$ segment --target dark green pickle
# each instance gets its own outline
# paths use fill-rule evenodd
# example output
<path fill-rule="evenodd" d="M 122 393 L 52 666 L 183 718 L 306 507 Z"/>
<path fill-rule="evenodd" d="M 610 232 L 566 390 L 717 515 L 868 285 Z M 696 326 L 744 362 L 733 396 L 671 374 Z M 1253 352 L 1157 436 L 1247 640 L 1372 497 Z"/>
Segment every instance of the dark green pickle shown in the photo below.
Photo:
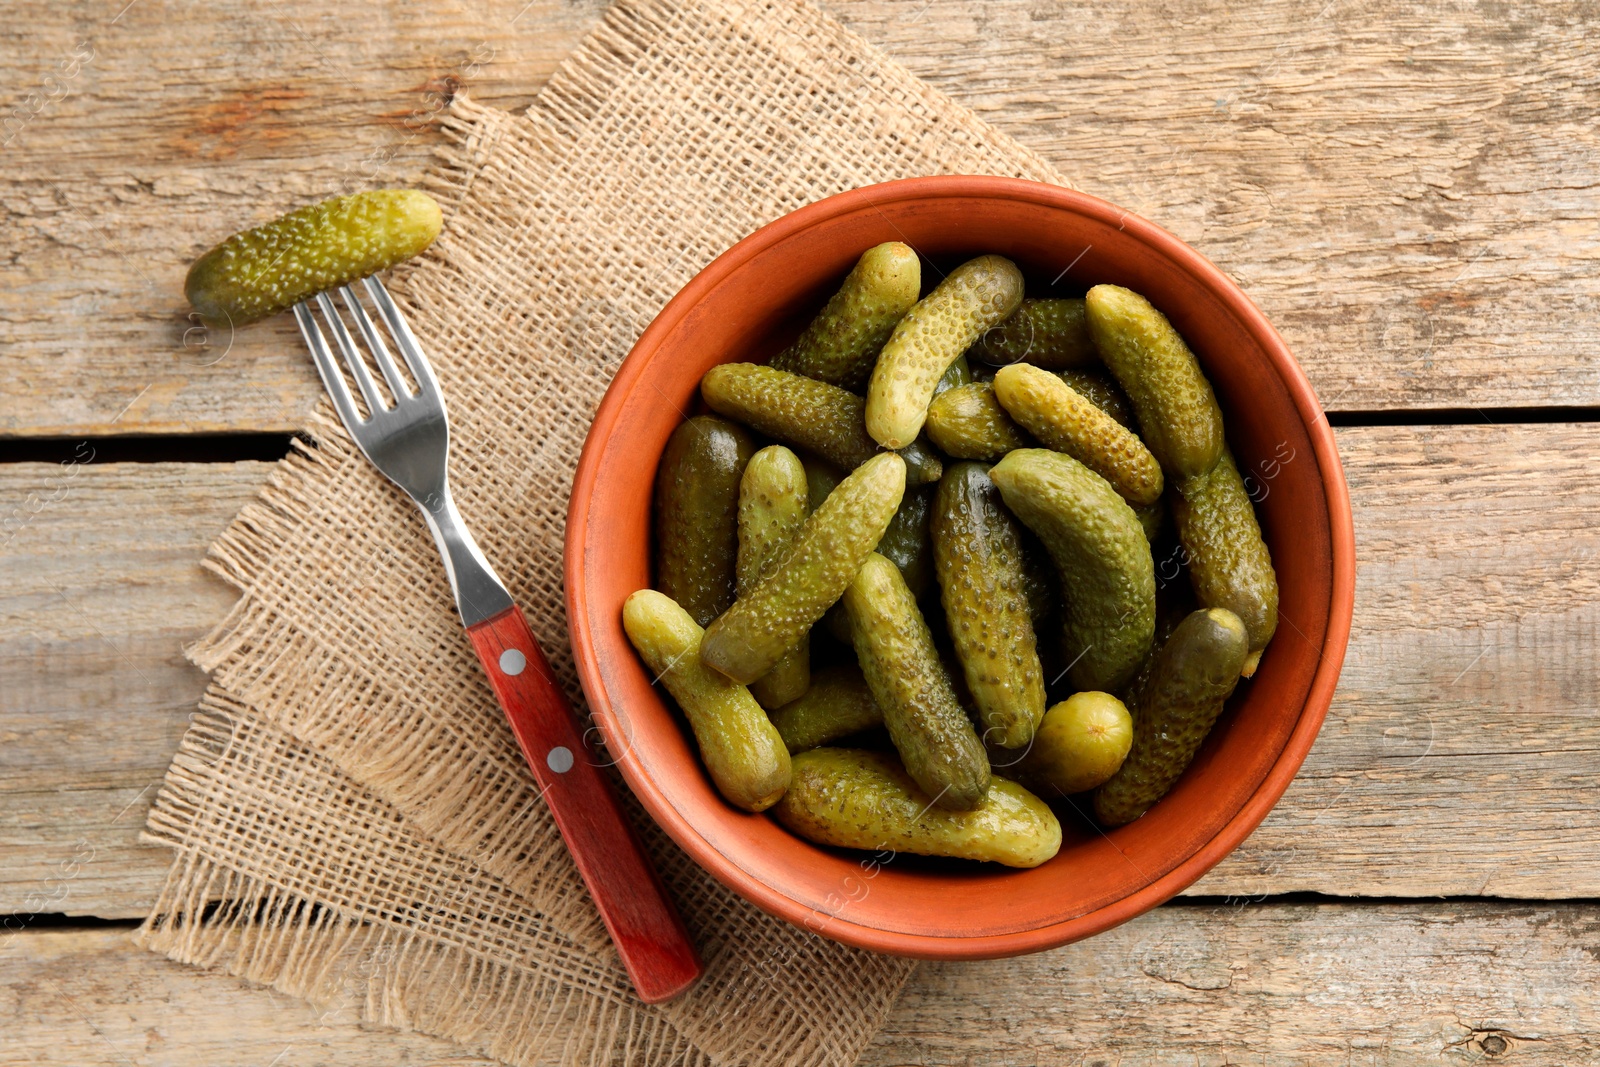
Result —
<path fill-rule="evenodd" d="M 670 437 L 658 468 L 654 491 L 655 587 L 683 607 L 700 627 L 707 626 L 734 602 L 736 590 L 738 496 L 741 477 L 756 448 L 749 434 L 741 427 L 716 416 L 706 415 L 685 420 Z"/>

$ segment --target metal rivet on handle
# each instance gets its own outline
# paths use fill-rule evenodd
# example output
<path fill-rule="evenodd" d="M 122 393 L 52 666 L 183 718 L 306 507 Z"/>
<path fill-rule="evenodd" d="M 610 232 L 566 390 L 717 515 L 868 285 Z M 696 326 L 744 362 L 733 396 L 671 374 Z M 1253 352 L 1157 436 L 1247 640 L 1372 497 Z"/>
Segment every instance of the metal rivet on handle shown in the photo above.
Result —
<path fill-rule="evenodd" d="M 571 750 L 564 746 L 556 746 L 550 750 L 547 756 L 547 764 L 554 772 L 564 774 L 574 766 L 574 756 Z"/>
<path fill-rule="evenodd" d="M 498 661 L 500 670 L 508 676 L 517 676 L 524 670 L 527 661 L 524 653 L 516 649 L 507 649 L 501 653 Z"/>

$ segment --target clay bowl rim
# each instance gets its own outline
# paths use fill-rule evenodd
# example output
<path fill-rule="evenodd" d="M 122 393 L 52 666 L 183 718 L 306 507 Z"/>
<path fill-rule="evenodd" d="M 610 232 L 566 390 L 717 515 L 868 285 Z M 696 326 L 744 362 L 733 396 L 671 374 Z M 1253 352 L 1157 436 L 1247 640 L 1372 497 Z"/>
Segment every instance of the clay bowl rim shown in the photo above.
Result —
<path fill-rule="evenodd" d="M 1269 320 L 1232 280 L 1196 250 L 1157 225 L 1099 198 L 1065 188 L 1014 178 L 957 175 L 912 178 L 856 188 L 807 205 L 764 226 L 729 248 L 688 282 L 640 335 L 610 384 L 588 432 L 574 479 L 564 545 L 566 602 L 576 668 L 595 717 L 608 736 L 621 731 L 605 688 L 589 612 L 583 557 L 591 500 L 606 444 L 636 381 L 652 354 L 712 290 L 759 253 L 826 219 L 901 201 L 957 197 L 1020 201 L 1074 213 L 1122 230 L 1190 276 L 1217 297 L 1257 342 L 1290 397 L 1313 449 L 1328 510 L 1332 576 L 1326 634 L 1318 664 L 1292 731 L 1259 785 L 1221 829 L 1168 872 L 1120 898 L 1081 915 L 1025 930 L 982 936 L 945 937 L 882 929 L 834 916 L 823 932 L 832 939 L 875 951 L 927 959 L 984 959 L 1040 951 L 1102 933 L 1174 897 L 1242 843 L 1281 797 L 1309 751 L 1330 707 L 1348 641 L 1354 607 L 1355 543 L 1349 495 L 1332 430 L 1309 380 Z M 698 864 L 749 902 L 795 925 L 804 925 L 811 909 L 741 869 L 701 835 L 689 818 L 670 803 L 627 748 L 614 756 L 625 780 L 653 818 Z"/>

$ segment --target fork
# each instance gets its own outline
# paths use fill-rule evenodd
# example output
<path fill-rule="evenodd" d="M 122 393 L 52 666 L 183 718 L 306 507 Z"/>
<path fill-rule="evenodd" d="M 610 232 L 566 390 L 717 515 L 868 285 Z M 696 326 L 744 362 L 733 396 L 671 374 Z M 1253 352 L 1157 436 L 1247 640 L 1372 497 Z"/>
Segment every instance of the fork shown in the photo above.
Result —
<path fill-rule="evenodd" d="M 405 382 L 385 341 L 351 285 L 336 290 L 394 400 L 392 406 L 384 402 L 355 339 L 331 296 L 325 292 L 293 306 L 296 321 L 341 421 L 369 461 L 417 503 L 442 556 L 462 622 L 523 753 L 641 999 L 652 1004 L 672 998 L 693 983 L 703 970 L 694 945 L 610 786 L 581 739 L 574 711 L 557 682 L 521 611 L 476 544 L 453 501 L 447 476 L 448 422 L 439 384 L 413 332 L 380 280 L 368 276 L 361 283 L 410 372 L 416 392 Z M 314 300 L 368 412 L 364 418 L 310 306 Z"/>

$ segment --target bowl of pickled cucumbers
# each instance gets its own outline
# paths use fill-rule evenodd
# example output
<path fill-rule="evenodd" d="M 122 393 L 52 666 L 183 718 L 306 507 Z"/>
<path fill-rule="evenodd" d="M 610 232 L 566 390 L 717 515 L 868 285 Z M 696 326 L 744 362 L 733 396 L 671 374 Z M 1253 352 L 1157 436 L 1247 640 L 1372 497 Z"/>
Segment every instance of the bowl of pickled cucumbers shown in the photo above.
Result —
<path fill-rule="evenodd" d="M 760 908 L 849 944 L 923 958 L 991 957 L 1045 949 L 1100 932 L 1173 896 L 1242 842 L 1287 787 L 1321 725 L 1337 679 L 1353 608 L 1354 547 L 1348 496 L 1330 429 L 1298 364 L 1266 318 L 1224 274 L 1171 234 L 1108 203 L 1060 188 L 1008 178 L 920 178 L 857 189 L 803 208 L 744 239 L 698 274 L 638 339 L 596 414 L 575 481 L 567 535 L 567 597 L 578 669 L 608 752 L 650 814 L 705 869 Z"/>

